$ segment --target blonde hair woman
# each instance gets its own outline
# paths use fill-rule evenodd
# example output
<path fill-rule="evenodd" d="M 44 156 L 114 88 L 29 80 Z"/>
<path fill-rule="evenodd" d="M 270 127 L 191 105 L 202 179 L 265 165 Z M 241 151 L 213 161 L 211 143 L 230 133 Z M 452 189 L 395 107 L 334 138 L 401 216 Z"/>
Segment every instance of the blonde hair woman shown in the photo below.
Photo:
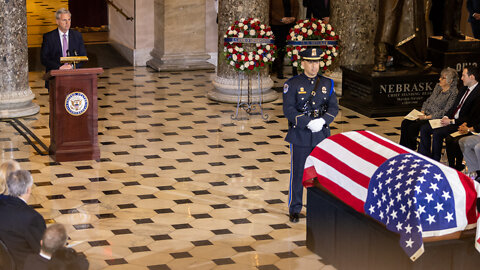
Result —
<path fill-rule="evenodd" d="M 20 169 L 20 167 L 19 163 L 13 160 L 10 160 L 5 162 L 0 165 L 0 194 L 4 194 L 6 195 L 8 194 L 8 190 L 6 182 L 6 179 L 9 174 L 15 171 Z"/>

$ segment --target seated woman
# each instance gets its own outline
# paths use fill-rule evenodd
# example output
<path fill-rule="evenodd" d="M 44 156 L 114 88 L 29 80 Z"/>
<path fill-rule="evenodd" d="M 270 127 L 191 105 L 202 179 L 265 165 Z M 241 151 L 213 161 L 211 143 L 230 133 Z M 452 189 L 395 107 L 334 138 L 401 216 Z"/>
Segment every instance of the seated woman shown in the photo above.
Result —
<path fill-rule="evenodd" d="M 458 92 L 457 86 L 458 76 L 457 72 L 451 68 L 446 68 L 441 71 L 439 80 L 430 96 L 423 104 L 421 110 L 422 113 L 416 121 L 406 119 L 402 121 L 401 128 L 400 144 L 416 151 L 417 147 L 417 139 L 421 125 L 428 124 L 428 120 L 433 119 L 441 119 L 444 115 L 453 104 Z"/>

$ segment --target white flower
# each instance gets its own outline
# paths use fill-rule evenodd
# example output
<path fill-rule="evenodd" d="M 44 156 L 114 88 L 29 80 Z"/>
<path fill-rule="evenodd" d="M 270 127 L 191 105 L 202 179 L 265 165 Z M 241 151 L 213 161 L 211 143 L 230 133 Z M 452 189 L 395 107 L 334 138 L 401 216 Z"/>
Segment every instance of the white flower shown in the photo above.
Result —
<path fill-rule="evenodd" d="M 298 67 L 298 62 L 296 61 L 291 64 L 295 67 Z"/>
<path fill-rule="evenodd" d="M 251 36 L 255 36 L 255 30 L 252 29 L 252 31 L 251 29 L 249 33 Z"/>
<path fill-rule="evenodd" d="M 329 50 L 327 50 L 326 53 L 326 54 L 330 55 L 328 54 L 331 54 L 331 51 Z"/>
<path fill-rule="evenodd" d="M 238 36 L 239 38 L 243 38 L 244 34 L 242 32 L 238 34 Z"/>
<path fill-rule="evenodd" d="M 266 50 L 270 50 L 270 45 L 266 45 Z"/>
<path fill-rule="evenodd" d="M 228 50 L 229 53 L 232 53 L 233 51 L 232 47 L 231 49 L 230 47 Z"/>
<path fill-rule="evenodd" d="M 230 61 L 230 65 L 235 66 L 235 62 L 234 61 Z"/>
<path fill-rule="evenodd" d="M 257 52 L 258 54 L 262 54 L 263 52 L 262 48 L 261 50 L 260 48 Z"/>
<path fill-rule="evenodd" d="M 248 67 L 250 64 L 250 62 L 248 61 L 244 63 L 245 68 L 249 68 Z"/>
<path fill-rule="evenodd" d="M 238 25 L 239 27 L 243 27 L 244 25 L 241 21 Z"/>
<path fill-rule="evenodd" d="M 295 35 L 294 31 L 293 33 L 292 31 L 290 34 L 291 37 L 294 37 Z"/>
<path fill-rule="evenodd" d="M 241 23 L 245 21 L 244 17 L 243 19 L 242 17 L 240 20 Z"/>
<path fill-rule="evenodd" d="M 313 33 L 313 31 L 309 29 L 307 32 L 308 35 L 312 35 Z"/>
<path fill-rule="evenodd" d="M 263 25 L 260 25 L 260 29 L 263 29 L 261 30 L 265 29 L 265 25 L 261 24 Z"/>
<path fill-rule="evenodd" d="M 241 60 L 245 60 L 245 56 L 243 55 L 241 55 Z"/>
<path fill-rule="evenodd" d="M 254 65 L 254 62 L 252 61 L 250 61 L 250 65 Z"/>
<path fill-rule="evenodd" d="M 261 34 L 262 36 L 265 35 L 265 31 L 263 30 L 261 30 L 260 32 L 260 36 Z"/>
<path fill-rule="evenodd" d="M 240 69 L 243 70 L 244 70 L 244 65 L 240 65 Z"/>
<path fill-rule="evenodd" d="M 264 62 L 268 62 L 268 57 L 264 57 L 263 60 Z"/>
<path fill-rule="evenodd" d="M 253 60 L 253 56 L 250 54 L 249 53 L 248 60 Z"/>
<path fill-rule="evenodd" d="M 224 35 L 224 38 L 227 38 L 227 35 Z M 229 32 L 228 34 L 230 34 Z"/>
<path fill-rule="evenodd" d="M 291 52 L 294 54 L 298 54 L 298 50 L 296 49 L 295 49 Z"/>
<path fill-rule="evenodd" d="M 299 27 L 303 27 L 304 25 L 304 23 L 300 23 L 299 26 Z"/>
<path fill-rule="evenodd" d="M 307 30 L 306 28 L 302 28 L 301 30 L 304 34 L 305 32 L 306 34 Z"/>
<path fill-rule="evenodd" d="M 235 53 L 232 57 L 233 60 L 236 61 L 237 61 L 237 56 Z"/>
<path fill-rule="evenodd" d="M 324 67 L 325 65 L 326 64 L 322 61 L 320 61 L 320 67 Z"/>
<path fill-rule="evenodd" d="M 224 52 L 227 52 L 227 47 L 224 47 Z"/>
<path fill-rule="evenodd" d="M 312 24 L 312 28 L 315 29 L 317 28 L 317 25 L 316 24 Z"/>
<path fill-rule="evenodd" d="M 298 41 L 302 41 L 303 40 L 303 36 L 299 35 L 297 38 Z"/>
<path fill-rule="evenodd" d="M 328 56 L 328 58 L 326 59 L 331 60 L 332 58 L 332 56 Z"/>
<path fill-rule="evenodd" d="M 295 29 L 299 29 L 301 27 L 299 25 L 295 25 L 294 28 Z"/>
<path fill-rule="evenodd" d="M 260 57 L 258 56 L 260 55 L 255 55 L 255 60 L 257 60 L 258 61 Z"/>
<path fill-rule="evenodd" d="M 306 19 L 302 22 L 307 23 L 308 21 L 308 19 Z"/>
<path fill-rule="evenodd" d="M 243 27 L 244 30 L 247 30 L 248 28 L 247 24 L 246 26 L 245 24 Z"/>
<path fill-rule="evenodd" d="M 336 52 L 333 53 L 334 57 L 337 57 L 338 53 Z"/>
<path fill-rule="evenodd" d="M 244 50 L 243 48 L 240 48 L 236 51 L 241 52 L 245 51 Z"/>
<path fill-rule="evenodd" d="M 331 50 L 333 53 L 336 52 L 336 48 L 334 47 L 332 47 Z"/>
<path fill-rule="evenodd" d="M 331 31 L 331 36 L 335 36 L 336 35 L 334 31 Z"/>
<path fill-rule="evenodd" d="M 233 31 L 233 35 L 237 35 L 238 32 L 235 30 Z"/>
<path fill-rule="evenodd" d="M 268 57 L 268 59 L 272 58 L 272 56 L 269 52 L 266 56 L 267 59 Z"/>
<path fill-rule="evenodd" d="M 322 26 L 321 33 L 325 33 L 325 28 L 323 27 Z"/>
<path fill-rule="evenodd" d="M 272 57 L 271 61 L 273 61 L 271 62 L 275 61 L 275 57 Z"/>
<path fill-rule="evenodd" d="M 326 30 L 332 30 L 332 28 L 330 24 L 327 24 L 326 28 L 328 29 Z"/>
<path fill-rule="evenodd" d="M 267 34 L 269 36 L 270 36 L 274 33 L 272 31 L 268 31 Z"/>
<path fill-rule="evenodd" d="M 329 59 L 326 63 L 327 66 L 330 66 L 332 63 L 331 59 L 330 61 Z"/>

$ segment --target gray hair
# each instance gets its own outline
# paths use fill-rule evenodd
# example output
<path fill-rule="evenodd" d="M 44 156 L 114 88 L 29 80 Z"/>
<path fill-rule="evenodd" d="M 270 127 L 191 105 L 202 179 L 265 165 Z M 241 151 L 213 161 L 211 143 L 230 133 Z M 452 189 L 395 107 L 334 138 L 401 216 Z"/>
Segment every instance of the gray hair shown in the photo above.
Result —
<path fill-rule="evenodd" d="M 441 75 L 444 75 L 446 79 L 446 82 L 450 85 L 450 89 L 456 89 L 457 87 L 458 79 L 458 75 L 457 71 L 452 68 L 448 67 L 441 71 Z"/>
<path fill-rule="evenodd" d="M 60 8 L 60 9 L 56 11 L 55 16 L 57 20 L 59 20 L 61 15 L 62 14 L 66 14 L 70 15 L 71 18 L 71 14 L 70 11 L 64 8 Z"/>
<path fill-rule="evenodd" d="M 33 183 L 33 179 L 29 171 L 25 170 L 18 170 L 11 173 L 7 176 L 7 182 L 8 190 L 10 195 L 15 197 L 19 197 L 27 193 L 27 189 L 31 187 Z"/>
<path fill-rule="evenodd" d="M 58 223 L 50 226 L 45 230 L 42 240 L 42 244 L 41 249 L 46 253 L 51 255 L 52 254 L 57 250 L 60 248 L 64 247 L 67 240 L 67 234 L 64 225 Z"/>

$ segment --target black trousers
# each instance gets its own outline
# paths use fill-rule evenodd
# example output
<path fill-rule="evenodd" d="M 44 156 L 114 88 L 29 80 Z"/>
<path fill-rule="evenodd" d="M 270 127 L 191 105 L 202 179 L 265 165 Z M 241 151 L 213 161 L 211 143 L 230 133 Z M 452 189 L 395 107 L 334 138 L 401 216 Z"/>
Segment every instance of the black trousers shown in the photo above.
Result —
<path fill-rule="evenodd" d="M 401 133 L 400 140 L 399 144 L 409 148 L 415 151 L 417 150 L 417 138 L 420 131 L 421 126 L 425 124 L 428 124 L 428 120 L 413 120 L 404 119 L 401 124 Z"/>
<path fill-rule="evenodd" d="M 290 28 L 294 26 L 294 24 L 289 24 L 287 25 L 271 25 L 271 28 L 273 33 L 275 37 L 275 44 L 277 47 L 277 56 L 273 63 L 275 70 L 276 68 L 277 74 L 283 75 L 283 69 L 284 59 L 286 52 L 286 38 L 289 33 Z"/>
<path fill-rule="evenodd" d="M 445 140 L 446 144 L 446 150 L 448 162 L 450 167 L 454 168 L 460 171 L 463 170 L 464 167 L 462 163 L 463 159 L 463 154 L 460 148 L 459 144 L 459 140 L 464 137 L 472 135 L 473 134 L 469 133 L 468 134 L 457 136 L 458 137 L 447 136 Z"/>

